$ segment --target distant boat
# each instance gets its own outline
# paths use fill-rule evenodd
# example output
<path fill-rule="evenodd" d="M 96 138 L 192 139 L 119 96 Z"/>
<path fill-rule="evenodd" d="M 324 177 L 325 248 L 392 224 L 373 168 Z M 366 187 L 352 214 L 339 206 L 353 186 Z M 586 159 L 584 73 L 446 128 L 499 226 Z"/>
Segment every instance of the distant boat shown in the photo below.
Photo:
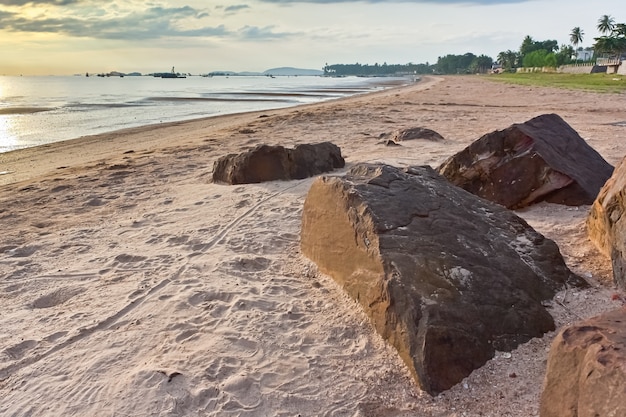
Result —
<path fill-rule="evenodd" d="M 166 78 L 186 78 L 186 76 L 175 72 L 175 68 L 173 66 L 172 69 L 170 73 L 159 73 L 155 74 L 155 77 Z"/>

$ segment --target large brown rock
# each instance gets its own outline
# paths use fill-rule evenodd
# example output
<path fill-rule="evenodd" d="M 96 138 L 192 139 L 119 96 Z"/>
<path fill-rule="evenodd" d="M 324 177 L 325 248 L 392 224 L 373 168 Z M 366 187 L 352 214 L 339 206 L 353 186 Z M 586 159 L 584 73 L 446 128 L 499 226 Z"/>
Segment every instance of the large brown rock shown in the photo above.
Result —
<path fill-rule="evenodd" d="M 566 328 L 559 333 L 553 342 L 549 355 L 543 393 L 541 399 L 540 417 L 617 417 L 626 416 L 626 309 L 622 308 L 576 324 Z"/>
<path fill-rule="evenodd" d="M 566 282 L 584 286 L 584 282 L 567 268 L 556 245 L 535 231 L 522 219 L 503 207 L 477 197 L 451 184 L 429 167 L 413 167 L 402 169 L 381 165 L 357 165 L 344 177 L 320 177 L 313 183 L 304 203 L 301 236 L 302 253 L 318 264 L 321 271 L 331 276 L 343 286 L 349 295 L 359 302 L 370 317 L 376 330 L 396 348 L 421 388 L 430 393 L 437 393 L 452 387 L 493 356 L 495 350 L 511 350 L 519 344 L 554 328 L 553 319 L 541 304 Z"/>
<path fill-rule="evenodd" d="M 569 205 L 591 205 L 614 168 L 564 121 L 557 114 L 546 114 L 534 118 L 524 123 L 513 125 L 506 129 L 485 135 L 460 152 L 446 160 L 439 168 L 439 172 L 455 184 L 472 193 L 510 208 L 520 208 L 543 200 L 554 203 Z"/>
<path fill-rule="evenodd" d="M 331 171 L 337 168 L 342 168 L 345 164 L 339 147 L 329 142 L 314 144 L 303 144 L 291 149 L 280 146 L 260 145 L 249 151 L 238 154 L 231 154 L 221 157 L 214 163 L 213 174 L 213 181 L 231 184 L 258 183 L 267 181 L 301 179 Z"/>
<path fill-rule="evenodd" d="M 623 159 L 599 193 L 591 208 L 586 224 L 589 239 L 597 246 L 601 252 L 611 259 L 615 283 L 621 288 L 626 290 L 626 216 L 623 216 L 626 212 L 626 159 Z"/>

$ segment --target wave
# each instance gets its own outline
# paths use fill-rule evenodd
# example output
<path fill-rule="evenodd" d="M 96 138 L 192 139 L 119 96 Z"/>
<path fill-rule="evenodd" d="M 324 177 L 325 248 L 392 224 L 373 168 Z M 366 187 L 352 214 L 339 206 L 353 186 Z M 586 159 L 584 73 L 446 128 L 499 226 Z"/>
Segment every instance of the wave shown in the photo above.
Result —
<path fill-rule="evenodd" d="M 239 97 L 169 97 L 165 96 L 159 97 L 149 97 L 145 99 L 148 101 L 191 101 L 218 102 L 282 102 L 289 103 L 294 102 L 294 100 L 290 100 L 285 97 L 293 96 L 295 97 L 297 95 L 285 94 L 283 99 L 269 98 L 257 97 L 253 98 Z M 236 93 L 236 95 L 244 95 L 240 93 Z"/>
<path fill-rule="evenodd" d="M 54 108 L 46 107 L 6 107 L 4 108 L 0 108 L 0 115 L 8 115 L 29 114 L 47 111 L 54 110 Z"/>

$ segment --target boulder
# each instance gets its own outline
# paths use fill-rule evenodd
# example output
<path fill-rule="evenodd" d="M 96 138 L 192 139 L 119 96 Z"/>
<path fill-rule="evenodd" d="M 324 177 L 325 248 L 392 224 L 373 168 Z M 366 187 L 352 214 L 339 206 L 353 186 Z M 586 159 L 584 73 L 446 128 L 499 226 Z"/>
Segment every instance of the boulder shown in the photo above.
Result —
<path fill-rule="evenodd" d="M 433 130 L 420 127 L 410 128 L 396 131 L 392 133 L 386 133 L 380 136 L 383 138 L 389 138 L 384 142 L 386 146 L 394 146 L 399 145 L 399 142 L 411 140 L 420 140 L 440 141 L 444 140 L 443 136 Z"/>
<path fill-rule="evenodd" d="M 557 114 L 545 114 L 520 124 L 515 124 L 506 129 L 490 133 L 485 135 L 460 152 L 447 159 L 439 168 L 439 172 L 455 184 L 474 194 L 510 208 L 520 208 L 541 201 L 567 205 L 587 205 L 592 204 L 602 186 L 611 175 L 613 168 L 564 121 Z"/>
<path fill-rule="evenodd" d="M 393 135 L 393 140 L 396 142 L 421 139 L 424 140 L 439 141 L 444 140 L 443 136 L 433 130 L 421 127 L 410 128 L 396 131 Z"/>
<path fill-rule="evenodd" d="M 230 184 L 258 183 L 267 181 L 301 179 L 327 172 L 344 167 L 345 163 L 339 147 L 329 142 L 314 144 L 303 144 L 291 149 L 280 146 L 259 145 L 249 151 L 238 154 L 231 154 L 221 157 L 214 163 L 213 174 L 213 181 Z"/>
<path fill-rule="evenodd" d="M 390 166 L 361 164 L 354 166 L 345 177 L 320 177 L 314 181 L 304 203 L 301 236 L 301 252 L 316 263 L 321 271 L 333 277 L 363 308 L 382 337 L 395 347 L 422 389 L 433 394 L 449 389 L 491 358 L 496 350 L 507 351 L 532 338 L 554 329 L 553 319 L 541 304 L 542 300 L 548 299 L 567 282 L 573 285 L 585 285 L 584 281 L 567 268 L 556 244 L 535 231 L 523 220 L 507 209 L 475 196 L 451 184 L 429 167 L 394 168 Z"/>
<path fill-rule="evenodd" d="M 541 400 L 540 411 L 541 417 L 565 417 L 626 416 L 626 309 L 621 308 L 575 324 L 562 330 L 553 341 L 548 358 L 547 368 Z"/>
<path fill-rule="evenodd" d="M 586 222 L 588 236 L 603 254 L 611 259 L 612 264 L 614 281 L 621 288 L 626 290 L 626 216 L 623 216 L 626 212 L 626 157 L 616 168 L 613 174 L 600 191 L 592 206 Z"/>

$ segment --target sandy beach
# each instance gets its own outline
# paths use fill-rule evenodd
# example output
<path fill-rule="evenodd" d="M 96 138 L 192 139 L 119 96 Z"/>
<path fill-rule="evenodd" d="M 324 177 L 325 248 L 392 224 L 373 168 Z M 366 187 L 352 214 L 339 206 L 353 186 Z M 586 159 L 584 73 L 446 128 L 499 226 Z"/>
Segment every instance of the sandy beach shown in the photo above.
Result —
<path fill-rule="evenodd" d="M 331 175 L 340 175 L 357 162 L 382 162 L 397 166 L 430 165 L 434 168 L 484 134 L 547 113 L 557 113 L 613 166 L 626 156 L 626 96 L 503 84 L 482 76 L 429 77 L 409 86 L 307 106 L 142 127 L 0 154 L 0 302 L 0 416 L 438 416 L 537 416 L 548 349 L 556 331 L 532 340 L 509 354 L 501 353 L 454 388 L 434 398 L 420 391 L 393 350 L 374 332 L 362 310 L 298 251 L 302 204 L 313 179 L 232 186 L 211 183 L 212 163 L 222 155 L 240 152 L 261 143 L 288 146 L 329 141 L 341 147 L 347 166 Z M 569 207 L 543 203 L 516 212 L 537 230 L 558 244 L 569 267 L 593 284 L 588 290 L 562 290 L 549 305 L 558 327 L 622 306 L 612 283 L 610 261 L 599 254 L 586 235 L 585 221 L 590 206 Z M 411 127 L 424 127 L 441 133 L 445 141 L 408 141 L 399 146 L 384 146 L 383 135 Z"/>

